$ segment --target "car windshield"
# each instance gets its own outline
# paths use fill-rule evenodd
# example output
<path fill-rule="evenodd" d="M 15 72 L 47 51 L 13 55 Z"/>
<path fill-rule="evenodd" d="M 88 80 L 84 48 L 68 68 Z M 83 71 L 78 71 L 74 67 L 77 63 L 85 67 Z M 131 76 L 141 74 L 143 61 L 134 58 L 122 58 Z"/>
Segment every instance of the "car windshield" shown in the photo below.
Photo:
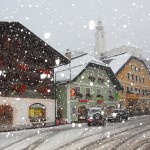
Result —
<path fill-rule="evenodd" d="M 98 109 L 91 109 L 90 111 L 89 109 L 89 114 L 94 114 L 92 113 L 100 112 L 100 110 Z"/>
<path fill-rule="evenodd" d="M 118 110 L 114 110 L 113 113 L 118 113 L 120 111 Z"/>

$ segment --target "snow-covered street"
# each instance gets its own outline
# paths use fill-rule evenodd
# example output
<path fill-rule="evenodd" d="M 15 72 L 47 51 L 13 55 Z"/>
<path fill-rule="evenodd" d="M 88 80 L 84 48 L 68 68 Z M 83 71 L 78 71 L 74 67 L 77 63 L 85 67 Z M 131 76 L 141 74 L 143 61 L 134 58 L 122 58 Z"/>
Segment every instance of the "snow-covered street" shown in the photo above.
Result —
<path fill-rule="evenodd" d="M 0 150 L 35 150 L 33 149 L 40 150 L 75 150 L 80 149 L 89 150 L 93 149 L 100 150 L 104 149 L 105 150 L 110 150 L 108 149 L 114 150 L 118 149 L 120 150 L 127 149 L 140 150 L 148 150 L 150 147 L 150 116 L 140 116 L 131 118 L 126 122 L 125 121 L 117 123 L 109 123 L 104 127 L 98 126 L 92 127 L 88 127 L 87 124 L 70 124 L 57 127 L 45 128 L 33 129 L 18 131 L 6 132 L 0 133 L 0 137 L 1 141 Z"/>

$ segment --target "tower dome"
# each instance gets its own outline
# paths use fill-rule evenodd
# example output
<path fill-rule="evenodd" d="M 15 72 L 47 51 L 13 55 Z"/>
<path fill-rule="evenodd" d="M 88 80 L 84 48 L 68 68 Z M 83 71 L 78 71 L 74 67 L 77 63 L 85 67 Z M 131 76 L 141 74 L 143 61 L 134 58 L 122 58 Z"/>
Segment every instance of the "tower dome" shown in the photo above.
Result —
<path fill-rule="evenodd" d="M 102 21 L 99 20 L 96 27 L 97 30 L 103 30 L 104 28 L 102 25 Z"/>

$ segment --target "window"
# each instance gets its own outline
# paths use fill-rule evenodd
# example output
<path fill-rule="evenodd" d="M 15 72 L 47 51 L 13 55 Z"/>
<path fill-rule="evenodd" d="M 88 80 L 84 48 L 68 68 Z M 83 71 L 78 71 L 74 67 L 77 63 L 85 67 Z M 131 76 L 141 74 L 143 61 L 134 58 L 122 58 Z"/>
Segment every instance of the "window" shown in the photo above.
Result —
<path fill-rule="evenodd" d="M 128 77 L 129 80 L 130 78 L 130 73 L 127 73 Z"/>
<path fill-rule="evenodd" d="M 134 80 L 134 74 L 132 74 L 132 80 Z"/>
<path fill-rule="evenodd" d="M 112 95 L 112 91 L 109 91 L 109 95 Z"/>
<path fill-rule="evenodd" d="M 138 89 L 139 95 L 140 93 L 140 91 L 142 90 Z"/>
<path fill-rule="evenodd" d="M 98 78 L 103 78 L 104 76 L 104 74 L 99 71 L 98 74 Z"/>
<path fill-rule="evenodd" d="M 135 91 L 137 91 L 137 88 L 135 88 Z"/>
<path fill-rule="evenodd" d="M 139 82 L 141 82 L 141 77 L 139 77 Z"/>
<path fill-rule="evenodd" d="M 76 93 L 80 93 L 80 87 L 75 87 Z"/>
<path fill-rule="evenodd" d="M 138 69 L 135 65 L 135 71 L 138 71 Z"/>
<path fill-rule="evenodd" d="M 99 89 L 97 89 L 97 95 L 101 94 L 101 90 Z"/>
<path fill-rule="evenodd" d="M 144 89 L 142 89 L 142 93 L 144 96 Z"/>
<path fill-rule="evenodd" d="M 131 91 L 133 91 L 133 88 L 131 86 Z"/>
<path fill-rule="evenodd" d="M 86 94 L 90 94 L 90 88 L 86 88 Z"/>
<path fill-rule="evenodd" d="M 140 73 L 140 68 L 138 68 L 138 69 Z"/>
<path fill-rule="evenodd" d="M 93 77 L 93 72 L 91 71 L 89 71 L 89 77 Z"/>
<path fill-rule="evenodd" d="M 145 81 L 143 77 L 143 79 L 143 84 Z"/>
<path fill-rule="evenodd" d="M 138 76 L 136 74 L 136 81 L 138 81 Z"/>
<path fill-rule="evenodd" d="M 131 67 L 132 70 L 134 68 L 132 64 Z"/>
<path fill-rule="evenodd" d="M 129 87 L 127 87 L 127 91 L 129 91 Z"/>
<path fill-rule="evenodd" d="M 45 120 L 46 112 L 46 107 L 43 105 L 39 103 L 36 103 L 32 104 L 29 108 L 29 116 L 30 120 L 35 120 L 37 117 L 37 119 L 41 119 Z"/>

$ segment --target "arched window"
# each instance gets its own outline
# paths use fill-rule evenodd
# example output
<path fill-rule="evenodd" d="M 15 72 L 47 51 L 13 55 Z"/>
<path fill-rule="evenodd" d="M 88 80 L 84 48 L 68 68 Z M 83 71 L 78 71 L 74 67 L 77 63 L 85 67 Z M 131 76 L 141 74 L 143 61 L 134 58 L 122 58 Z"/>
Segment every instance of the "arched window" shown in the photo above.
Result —
<path fill-rule="evenodd" d="M 46 107 L 43 105 L 39 103 L 34 103 L 36 104 L 32 104 L 29 108 L 29 116 L 30 120 L 38 119 L 39 120 L 45 120 L 46 116 Z"/>

